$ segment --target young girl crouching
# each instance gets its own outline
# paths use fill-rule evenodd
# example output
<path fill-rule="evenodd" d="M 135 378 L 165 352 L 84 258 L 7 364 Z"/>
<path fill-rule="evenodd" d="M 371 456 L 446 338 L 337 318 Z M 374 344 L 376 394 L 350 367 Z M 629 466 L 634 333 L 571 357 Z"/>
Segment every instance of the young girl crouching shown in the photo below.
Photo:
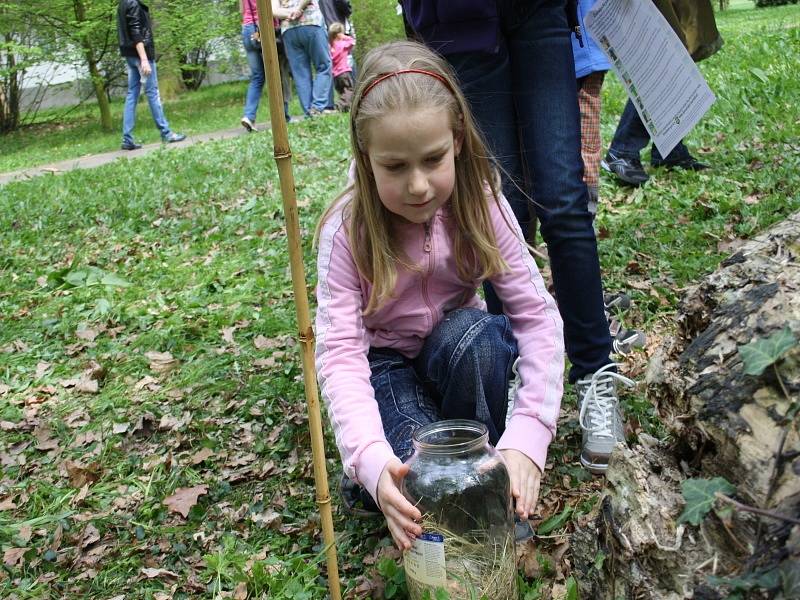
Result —
<path fill-rule="evenodd" d="M 562 394 L 563 358 L 562 323 L 556 307 L 543 282 L 491 166 L 465 100 L 445 60 L 415 42 L 393 42 L 368 52 L 361 70 L 350 117 L 354 166 L 351 183 L 324 214 L 318 228 L 317 346 L 316 361 L 322 396 L 328 408 L 346 476 L 364 487 L 383 512 L 395 544 L 405 551 L 420 531 L 420 512 L 403 497 L 398 486 L 409 469 L 401 462 L 412 454 L 412 433 L 421 426 L 441 419 L 470 418 L 486 424 L 490 439 L 507 462 L 518 515 L 525 518 L 534 510 L 548 446 L 554 435 Z M 505 315 L 490 315 L 476 290 L 488 278 L 504 304 Z M 520 380 L 512 415 L 506 427 L 509 377 L 516 358 Z"/>

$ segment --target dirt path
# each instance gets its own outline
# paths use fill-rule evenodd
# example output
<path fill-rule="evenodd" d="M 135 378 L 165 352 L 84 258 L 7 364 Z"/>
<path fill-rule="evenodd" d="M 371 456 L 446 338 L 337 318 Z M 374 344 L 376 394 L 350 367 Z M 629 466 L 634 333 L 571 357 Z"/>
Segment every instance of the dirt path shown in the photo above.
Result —
<path fill-rule="evenodd" d="M 128 151 L 120 150 L 99 154 L 70 159 L 54 163 L 0 174 L 0 186 L 12 181 L 25 180 L 44 175 L 56 175 L 75 169 L 85 169 L 97 167 L 114 161 L 120 158 L 135 158 L 146 154 L 160 148 L 177 149 L 196 143 L 213 140 L 227 139 L 248 134 L 242 127 L 232 129 L 189 136 L 183 142 L 172 144 L 153 143 L 145 145 L 140 150 Z"/>

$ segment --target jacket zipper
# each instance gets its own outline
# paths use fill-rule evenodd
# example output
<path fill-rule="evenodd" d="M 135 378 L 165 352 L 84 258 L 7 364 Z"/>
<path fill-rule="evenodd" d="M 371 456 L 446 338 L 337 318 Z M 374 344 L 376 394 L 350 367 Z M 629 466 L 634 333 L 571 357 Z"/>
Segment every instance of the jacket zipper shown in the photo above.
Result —
<path fill-rule="evenodd" d="M 423 246 L 423 250 L 428 256 L 428 268 L 422 279 L 422 293 L 425 304 L 429 311 L 431 324 L 434 322 L 434 309 L 429 299 L 427 286 L 429 277 L 432 275 L 434 266 L 432 247 L 431 222 L 426 222 L 424 225 L 425 234 Z"/>

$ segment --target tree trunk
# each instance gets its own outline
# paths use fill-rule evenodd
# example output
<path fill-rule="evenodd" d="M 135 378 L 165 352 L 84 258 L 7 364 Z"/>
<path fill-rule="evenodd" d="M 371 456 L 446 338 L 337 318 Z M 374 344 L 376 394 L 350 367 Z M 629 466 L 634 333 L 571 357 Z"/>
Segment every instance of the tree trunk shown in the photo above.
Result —
<path fill-rule="evenodd" d="M 15 130 L 19 126 L 20 112 L 20 101 L 19 74 L 16 70 L 16 60 L 14 54 L 13 37 L 9 33 L 3 37 L 9 49 L 5 55 L 0 57 L 0 64 L 7 73 L 0 82 L 0 133 L 7 133 Z"/>
<path fill-rule="evenodd" d="M 651 361 L 647 372 L 648 394 L 671 431 L 673 440 L 668 446 L 644 435 L 637 446 L 616 452 L 607 472 L 607 488 L 594 526 L 577 531 L 572 541 L 573 558 L 586 598 L 719 598 L 719 582 L 709 582 L 708 575 L 740 578 L 738 585 L 749 588 L 750 597 L 800 598 L 800 525 L 743 511 L 711 511 L 699 527 L 676 523 L 684 507 L 680 484 L 688 477 L 705 478 L 723 477 L 736 486 L 736 500 L 795 519 L 800 518 L 800 440 L 796 416 L 789 410 L 800 401 L 800 347 L 796 346 L 780 362 L 759 376 L 746 375 L 737 348 L 757 338 L 765 338 L 787 327 L 800 339 L 800 212 L 753 240 L 748 242 L 699 285 L 688 291 L 679 309 L 677 334 Z"/>
<path fill-rule="evenodd" d="M 105 92 L 104 79 L 98 67 L 98 63 L 93 49 L 89 41 L 85 35 L 80 35 L 80 42 L 82 47 L 100 112 L 100 116 L 101 126 L 104 131 L 112 131 L 112 123 L 109 100 Z M 85 7 L 82 0 L 74 0 L 73 5 L 77 22 L 81 24 L 86 22 L 86 14 Z"/>

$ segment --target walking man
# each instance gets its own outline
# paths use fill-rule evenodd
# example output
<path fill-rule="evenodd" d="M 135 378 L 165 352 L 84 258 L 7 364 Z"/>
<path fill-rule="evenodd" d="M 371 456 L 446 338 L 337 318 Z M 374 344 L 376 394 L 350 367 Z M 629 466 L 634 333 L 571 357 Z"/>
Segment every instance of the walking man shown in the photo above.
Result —
<path fill-rule="evenodd" d="M 120 54 L 126 59 L 128 74 L 128 88 L 123 117 L 123 133 L 121 149 L 126 150 L 135 150 L 142 147 L 133 139 L 137 103 L 143 83 L 151 114 L 164 142 L 169 143 L 179 142 L 185 139 L 185 135 L 171 131 L 163 110 L 158 87 L 154 41 L 150 16 L 148 6 L 138 0 L 119 0 L 117 22 Z"/>

